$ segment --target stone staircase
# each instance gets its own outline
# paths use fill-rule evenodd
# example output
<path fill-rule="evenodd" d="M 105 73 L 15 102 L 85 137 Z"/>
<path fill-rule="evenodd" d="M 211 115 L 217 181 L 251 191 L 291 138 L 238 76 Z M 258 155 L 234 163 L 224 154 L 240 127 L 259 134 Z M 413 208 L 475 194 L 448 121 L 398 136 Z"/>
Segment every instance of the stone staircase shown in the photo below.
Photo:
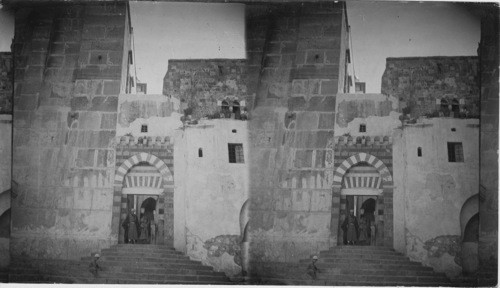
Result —
<path fill-rule="evenodd" d="M 137 245 L 119 244 L 102 250 L 99 264 L 103 269 L 96 278 L 89 272 L 88 267 L 93 257 L 84 257 L 80 260 L 41 260 L 17 258 L 11 262 L 8 279 L 10 283 L 84 283 L 107 284 L 232 284 L 223 272 L 214 272 L 212 267 L 204 266 L 198 261 L 193 261 L 183 254 L 170 247 L 153 245 Z"/>
<path fill-rule="evenodd" d="M 262 263 L 258 265 L 253 265 L 250 277 L 253 284 L 261 284 L 276 285 L 280 284 L 289 285 L 332 286 L 448 286 L 454 286 L 444 273 L 435 273 L 432 268 L 423 266 L 419 263 L 410 261 L 406 256 L 387 247 L 371 246 L 337 246 L 325 251 L 320 252 L 316 265 L 320 270 L 317 279 L 313 280 L 306 274 L 307 266 L 311 263 L 310 259 L 301 260 L 297 263 Z"/>

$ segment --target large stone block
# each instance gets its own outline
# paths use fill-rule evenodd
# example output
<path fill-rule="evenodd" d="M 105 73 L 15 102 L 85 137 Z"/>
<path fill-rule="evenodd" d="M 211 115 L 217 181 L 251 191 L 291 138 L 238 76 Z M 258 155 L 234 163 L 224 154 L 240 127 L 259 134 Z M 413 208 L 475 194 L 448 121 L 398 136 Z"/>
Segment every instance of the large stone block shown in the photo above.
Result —
<path fill-rule="evenodd" d="M 330 79 L 334 78 L 334 79 L 338 78 L 338 65 L 325 65 L 321 66 L 315 65 L 304 65 L 293 70 L 292 79 Z"/>
<path fill-rule="evenodd" d="M 91 108 L 92 111 L 117 112 L 118 102 L 118 97 L 112 96 L 108 96 L 106 97 L 95 97 L 92 99 Z"/>
<path fill-rule="evenodd" d="M 318 128 L 319 114 L 314 112 L 303 112 L 301 113 L 297 113 L 296 128 L 294 129 L 299 130 L 313 130 Z"/>
<path fill-rule="evenodd" d="M 311 97 L 308 103 L 307 111 L 329 111 L 334 112 L 335 110 L 335 104 L 336 98 L 334 97 L 324 97 L 314 96 L 316 97 Z"/>

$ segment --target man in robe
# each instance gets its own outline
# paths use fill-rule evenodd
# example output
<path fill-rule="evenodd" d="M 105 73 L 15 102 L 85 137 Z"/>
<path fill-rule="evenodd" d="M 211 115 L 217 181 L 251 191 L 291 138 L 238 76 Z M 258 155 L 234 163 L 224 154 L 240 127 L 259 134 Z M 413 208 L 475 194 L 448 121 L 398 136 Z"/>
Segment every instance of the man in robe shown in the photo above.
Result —
<path fill-rule="evenodd" d="M 354 245 L 357 241 L 358 227 L 358 222 L 355 216 L 354 215 L 354 210 L 351 209 L 349 214 L 345 219 L 341 227 L 344 232 L 346 235 L 347 241 L 347 245 Z"/>
<path fill-rule="evenodd" d="M 128 229 L 128 243 L 133 244 L 137 242 L 138 236 L 139 223 L 138 218 L 135 212 L 135 209 L 132 208 L 123 223 L 124 227 L 125 225 Z"/>

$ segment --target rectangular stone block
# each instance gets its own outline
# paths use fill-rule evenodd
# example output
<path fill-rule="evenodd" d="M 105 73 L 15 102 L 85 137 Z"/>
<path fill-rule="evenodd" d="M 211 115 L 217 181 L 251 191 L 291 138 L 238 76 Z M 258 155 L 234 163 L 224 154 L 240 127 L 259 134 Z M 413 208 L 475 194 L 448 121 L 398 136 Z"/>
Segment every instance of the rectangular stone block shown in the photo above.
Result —
<path fill-rule="evenodd" d="M 300 112 L 302 113 L 297 113 L 296 125 L 295 129 L 298 130 L 312 130 L 317 129 L 318 125 L 319 117 L 318 113 L 314 112 Z"/>
<path fill-rule="evenodd" d="M 325 161 L 326 151 L 324 150 L 316 150 L 315 157 L 315 167 L 318 168 L 324 168 L 325 166 Z"/>
<path fill-rule="evenodd" d="M 92 99 L 91 108 L 89 108 L 93 111 L 117 112 L 118 101 L 118 97 L 114 96 L 108 96 L 106 97 L 95 97 Z"/>
<path fill-rule="evenodd" d="M 102 114 L 101 115 L 101 123 L 100 128 L 103 129 L 116 129 L 117 115 L 116 113 L 104 113 Z"/>
<path fill-rule="evenodd" d="M 304 65 L 293 70 L 292 79 L 327 79 L 338 78 L 338 65 L 325 65 L 321 66 L 315 65 Z"/>
<path fill-rule="evenodd" d="M 321 94 L 324 95 L 334 95 L 338 93 L 338 80 L 322 80 L 321 83 Z"/>
<path fill-rule="evenodd" d="M 107 56 L 107 52 L 103 51 L 96 51 L 98 52 L 91 51 L 89 61 L 88 63 L 92 65 L 107 65 L 108 61 Z"/>
<path fill-rule="evenodd" d="M 94 165 L 95 151 L 97 150 L 93 149 L 84 149 L 82 150 L 78 150 L 76 159 L 75 160 L 75 166 L 78 167 L 93 167 Z"/>
<path fill-rule="evenodd" d="M 334 112 L 335 110 L 335 104 L 336 98 L 334 97 L 323 97 L 317 96 L 315 97 L 311 97 L 308 103 L 307 111 L 325 111 L 323 112 L 329 111 Z"/>
<path fill-rule="evenodd" d="M 104 38 L 105 34 L 105 26 L 93 26 L 85 25 L 83 29 L 82 38 L 83 39 L 95 39 Z"/>
<path fill-rule="evenodd" d="M 295 159 L 294 164 L 295 162 L 295 167 L 299 168 L 312 167 L 312 157 L 313 151 L 311 150 L 297 150 L 295 154 Z"/>
<path fill-rule="evenodd" d="M 118 95 L 120 92 L 120 86 L 121 82 L 119 81 L 104 81 L 104 85 L 103 92 L 104 95 Z"/>
<path fill-rule="evenodd" d="M 319 116 L 319 123 L 318 128 L 321 129 L 334 129 L 335 113 L 320 113 Z"/>

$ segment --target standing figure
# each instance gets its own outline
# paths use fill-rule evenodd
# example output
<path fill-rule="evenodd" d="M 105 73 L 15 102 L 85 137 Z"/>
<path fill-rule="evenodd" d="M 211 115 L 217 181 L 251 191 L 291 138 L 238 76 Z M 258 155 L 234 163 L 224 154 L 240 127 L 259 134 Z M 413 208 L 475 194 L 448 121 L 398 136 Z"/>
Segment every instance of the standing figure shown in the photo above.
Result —
<path fill-rule="evenodd" d="M 102 269 L 97 262 L 99 261 L 100 255 L 95 253 L 94 258 L 90 264 L 89 265 L 89 271 L 94 275 L 92 276 L 97 277 L 98 275 L 98 271 Z"/>
<path fill-rule="evenodd" d="M 349 245 L 353 245 L 356 243 L 357 239 L 358 227 L 358 223 L 356 218 L 354 215 L 354 210 L 351 209 L 349 214 L 345 219 L 341 227 L 344 232 L 347 236 L 347 244 Z"/>
<path fill-rule="evenodd" d="M 128 243 L 133 244 L 137 242 L 138 236 L 138 231 L 139 227 L 138 226 L 139 224 L 137 215 L 135 213 L 135 209 L 132 208 L 124 221 L 122 225 L 123 225 L 128 228 L 128 234 L 127 232 L 128 239 Z"/>
<path fill-rule="evenodd" d="M 149 223 L 148 217 L 145 216 L 147 215 L 143 215 L 141 218 L 140 225 L 140 236 L 139 241 L 140 239 L 141 243 L 146 243 L 149 237 L 148 233 Z"/>
<path fill-rule="evenodd" d="M 308 265 L 307 270 L 307 274 L 314 280 L 318 279 L 317 278 L 317 273 L 321 272 L 318 269 L 315 264 L 317 262 L 318 258 L 317 256 L 313 256 L 312 261 L 312 263 Z"/>
<path fill-rule="evenodd" d="M 369 231 L 368 220 L 365 214 L 364 213 L 364 209 L 360 209 L 360 213 L 361 213 L 359 221 L 359 238 L 358 240 L 361 245 L 365 245 L 367 243 L 369 236 L 370 238 Z"/>
<path fill-rule="evenodd" d="M 157 227 L 156 212 L 157 211 L 153 210 L 153 216 L 150 222 L 150 232 L 151 230 L 150 237 L 150 243 L 152 244 L 156 244 L 156 233 L 158 228 Z"/>

